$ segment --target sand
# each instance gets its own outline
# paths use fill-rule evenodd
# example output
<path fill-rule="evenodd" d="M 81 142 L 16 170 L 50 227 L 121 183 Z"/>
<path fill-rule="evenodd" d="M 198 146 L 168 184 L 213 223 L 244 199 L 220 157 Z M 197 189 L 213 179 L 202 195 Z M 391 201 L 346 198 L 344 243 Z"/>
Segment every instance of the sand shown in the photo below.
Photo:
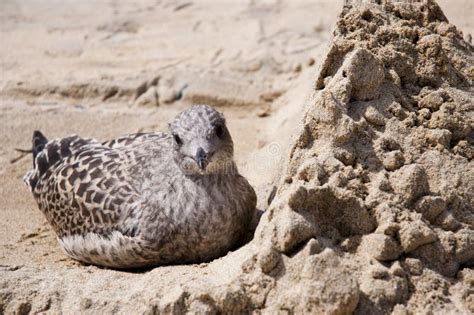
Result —
<path fill-rule="evenodd" d="M 471 1 L 439 1 L 446 16 L 463 34 L 457 33 L 432 6 L 423 7 L 433 13 L 432 20 L 379 8 L 346 10 L 338 21 L 342 1 L 301 1 L 197 2 L 151 1 L 115 3 L 35 1 L 19 4 L 12 0 L 1 2 L 1 75 L 0 222 L 0 313 L 59 312 L 173 313 L 192 312 L 307 312 L 348 313 L 473 312 L 472 271 L 473 218 L 472 53 L 468 35 L 474 32 Z M 174 115 L 194 102 L 207 102 L 225 113 L 234 139 L 238 167 L 256 189 L 259 200 L 258 207 L 265 212 L 252 243 L 208 264 L 161 267 L 139 272 L 123 272 L 82 265 L 67 258 L 57 246 L 55 237 L 21 180 L 32 160 L 13 149 L 29 147 L 32 130 L 39 129 L 52 138 L 74 133 L 103 140 L 136 131 L 163 130 Z M 416 42 L 415 47 L 398 43 L 389 30 Z M 372 36 L 371 23 L 387 27 L 386 35 Z M 416 30 L 399 31 L 403 24 L 416 25 Z M 278 190 L 269 207 L 267 201 L 274 187 Z M 388 27 L 387 20 L 400 24 Z"/>

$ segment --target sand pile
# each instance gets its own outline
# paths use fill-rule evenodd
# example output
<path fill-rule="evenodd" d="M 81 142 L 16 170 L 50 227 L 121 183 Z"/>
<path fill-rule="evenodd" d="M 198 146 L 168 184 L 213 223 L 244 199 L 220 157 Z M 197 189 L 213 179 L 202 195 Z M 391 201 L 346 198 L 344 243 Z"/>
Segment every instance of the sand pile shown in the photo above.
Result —
<path fill-rule="evenodd" d="M 474 110 L 472 84 L 474 77 L 473 47 L 465 42 L 456 27 L 450 24 L 435 1 L 350 5 L 344 8 L 336 27 L 334 38 L 316 84 L 315 96 L 308 105 L 304 123 L 291 150 L 286 175 L 279 186 L 275 199 L 257 229 L 255 243 L 261 246 L 253 267 L 269 275 L 267 280 L 274 285 L 267 295 L 265 305 L 299 312 L 322 311 L 337 314 L 353 312 L 402 313 L 435 311 L 463 313 L 474 310 L 473 289 L 474 274 L 471 268 L 474 263 Z"/>
<path fill-rule="evenodd" d="M 0 312 L 26 313 L 30 311 L 171 313 L 178 314 L 188 311 L 203 313 L 243 313 L 253 311 L 268 312 L 348 314 L 386 313 L 405 314 L 433 312 L 466 314 L 474 311 L 474 197 L 474 111 L 472 83 L 474 76 L 473 48 L 447 20 L 434 0 L 375 4 L 349 4 L 343 9 L 329 49 L 310 99 L 302 109 L 306 112 L 301 128 L 297 131 L 274 197 L 256 229 L 254 239 L 242 248 L 207 265 L 162 267 L 141 273 L 122 273 L 93 267 L 38 270 L 30 267 L 8 269 L 0 291 Z"/>

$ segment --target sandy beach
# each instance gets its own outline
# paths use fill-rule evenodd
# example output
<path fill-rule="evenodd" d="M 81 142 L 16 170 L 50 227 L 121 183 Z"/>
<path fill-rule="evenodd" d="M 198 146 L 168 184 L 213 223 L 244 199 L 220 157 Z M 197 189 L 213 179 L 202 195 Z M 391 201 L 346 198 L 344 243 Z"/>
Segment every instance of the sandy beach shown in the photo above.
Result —
<path fill-rule="evenodd" d="M 0 313 L 10 314 L 78 312 L 145 313 L 218 312 L 229 313 L 279 311 L 264 301 L 281 301 L 284 295 L 278 298 L 279 287 L 292 283 L 293 271 L 290 267 L 270 284 L 246 271 L 246 264 L 260 245 L 257 240 L 226 256 L 206 264 L 159 267 L 145 272 L 124 272 L 82 265 L 66 257 L 57 244 L 56 238 L 21 178 L 31 167 L 32 157 L 15 149 L 30 149 L 33 130 L 40 130 L 49 138 L 58 138 L 73 134 L 105 140 L 129 133 L 145 131 L 166 131 L 168 124 L 176 114 L 195 103 L 204 103 L 214 106 L 225 114 L 234 140 L 237 165 L 258 194 L 258 209 L 268 211 L 268 198 L 275 186 L 279 192 L 272 206 L 285 199 L 285 188 L 281 184 L 287 171 L 310 155 L 289 156 L 301 134 L 307 109 L 317 102 L 314 93 L 317 79 L 326 59 L 343 1 L 316 0 L 182 1 L 21 1 L 7 0 L 0 4 L 0 206 Z M 474 2 L 468 0 L 446 1 L 437 1 L 450 23 L 455 24 L 467 44 L 474 32 Z M 449 311 L 466 310 L 466 302 L 474 303 L 472 288 L 465 293 L 464 279 L 474 279 L 461 262 L 444 288 L 461 307 Z M 465 178 L 472 176 L 472 159 L 465 156 L 451 162 L 470 171 Z M 461 221 L 464 230 L 473 232 L 473 218 Z M 472 108 L 467 105 L 462 115 L 472 124 Z M 344 314 L 353 310 L 348 305 L 327 313 Z M 427 170 L 431 192 L 444 189 L 434 184 Z M 297 252 L 283 254 L 283 262 L 291 261 Z M 464 88 L 467 102 L 472 101 L 472 89 Z M 245 290 L 235 289 L 237 280 L 248 285 Z M 342 256 L 355 254 L 354 260 L 363 260 L 352 249 Z M 469 147 L 472 132 L 462 136 Z M 257 233 L 265 233 L 267 226 L 257 227 Z M 406 306 L 410 298 L 404 297 L 398 300 Z M 469 189 L 461 177 L 460 189 Z M 391 303 L 383 312 L 395 312 Z M 373 233 L 374 227 L 358 234 Z M 221 309 L 225 304 L 232 305 L 229 309 Z M 412 161 L 423 164 L 416 156 Z"/>

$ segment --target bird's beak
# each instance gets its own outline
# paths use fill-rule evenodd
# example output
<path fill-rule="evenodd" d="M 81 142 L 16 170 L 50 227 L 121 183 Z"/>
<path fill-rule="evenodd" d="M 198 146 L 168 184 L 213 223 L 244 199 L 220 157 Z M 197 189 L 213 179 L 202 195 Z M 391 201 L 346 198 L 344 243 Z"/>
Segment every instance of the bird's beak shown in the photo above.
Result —
<path fill-rule="evenodd" d="M 199 147 L 196 153 L 195 160 L 197 164 L 201 170 L 204 170 L 208 164 L 207 155 L 203 148 Z"/>

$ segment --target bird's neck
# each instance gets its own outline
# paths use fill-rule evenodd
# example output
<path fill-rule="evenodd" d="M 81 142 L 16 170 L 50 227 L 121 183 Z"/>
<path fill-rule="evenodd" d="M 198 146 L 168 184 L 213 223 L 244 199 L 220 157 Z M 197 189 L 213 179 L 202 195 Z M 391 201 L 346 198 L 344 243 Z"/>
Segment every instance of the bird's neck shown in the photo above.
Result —
<path fill-rule="evenodd" d="M 233 160 L 229 160 L 224 163 L 214 163 L 209 165 L 206 169 L 204 173 L 204 175 L 215 175 L 219 176 L 228 177 L 236 176 L 238 173 L 238 169 L 236 164 Z"/>
<path fill-rule="evenodd" d="M 201 170 L 192 172 L 188 172 L 182 171 L 187 177 L 198 180 L 207 180 L 207 179 L 211 180 L 221 178 L 231 178 L 239 175 L 237 166 L 234 161 L 230 161 L 225 163 L 212 164 L 208 166 L 205 170 Z"/>

